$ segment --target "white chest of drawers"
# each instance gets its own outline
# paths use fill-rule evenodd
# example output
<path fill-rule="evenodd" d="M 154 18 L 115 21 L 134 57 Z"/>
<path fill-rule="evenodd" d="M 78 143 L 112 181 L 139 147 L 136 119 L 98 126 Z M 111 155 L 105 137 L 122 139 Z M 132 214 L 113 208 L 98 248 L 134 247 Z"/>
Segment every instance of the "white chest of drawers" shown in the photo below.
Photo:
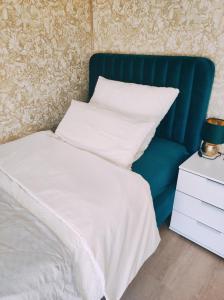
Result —
<path fill-rule="evenodd" d="M 224 257 L 224 162 L 223 158 L 218 158 L 215 160 L 209 160 L 199 157 L 197 153 L 192 156 L 180 166 L 172 216 L 171 220 L 170 229 L 182 235 L 200 245 L 217 254 L 222 257 Z"/>

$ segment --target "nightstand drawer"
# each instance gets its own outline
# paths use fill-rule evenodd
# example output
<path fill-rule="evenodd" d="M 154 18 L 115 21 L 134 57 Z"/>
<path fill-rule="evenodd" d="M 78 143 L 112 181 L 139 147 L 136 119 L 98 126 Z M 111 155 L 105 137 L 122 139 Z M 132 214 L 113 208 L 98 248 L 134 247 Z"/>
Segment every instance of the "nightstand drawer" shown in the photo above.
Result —
<path fill-rule="evenodd" d="M 206 202 L 197 199 L 178 191 L 176 191 L 174 203 L 174 210 L 175 210 L 184 214 L 194 219 L 206 224 L 215 229 L 224 233 L 224 210 L 221 209 Z"/>
<path fill-rule="evenodd" d="M 220 208 L 224 209 L 224 185 L 222 184 L 194 174 L 180 169 L 179 172 L 178 180 L 177 185 L 177 190 L 183 192 L 187 194 L 195 197 L 199 199 L 212 204 Z"/>
<path fill-rule="evenodd" d="M 174 231 L 182 235 L 204 247 L 208 249 L 213 252 L 214 252 L 223 257 L 224 257 L 224 234 L 202 223 L 175 211 L 173 211 L 170 228 Z"/>

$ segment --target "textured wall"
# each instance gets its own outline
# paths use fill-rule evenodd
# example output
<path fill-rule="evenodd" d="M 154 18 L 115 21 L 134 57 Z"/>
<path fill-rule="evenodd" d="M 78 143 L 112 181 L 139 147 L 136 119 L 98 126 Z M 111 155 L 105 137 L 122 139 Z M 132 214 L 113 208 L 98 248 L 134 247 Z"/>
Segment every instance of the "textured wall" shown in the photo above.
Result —
<path fill-rule="evenodd" d="M 216 76 L 211 103 L 209 109 L 209 115 L 224 118 L 224 0 L 79 0 L 0 0 L 0 143 L 19 137 L 38 130 L 52 128 L 58 123 L 68 106 L 72 98 L 85 100 L 87 88 L 87 66 L 90 54 L 99 51 L 141 53 L 201 55 L 210 57 L 216 64 Z"/>
<path fill-rule="evenodd" d="M 57 124 L 72 98 L 84 99 L 86 95 L 87 77 L 87 64 L 91 49 L 90 2 L 86 0 L 0 0 L 0 142 L 4 142 L 40 129 L 47 129 Z"/>
<path fill-rule="evenodd" d="M 224 118 L 224 0 L 130 0 L 93 0 L 94 24 L 94 52 L 105 51 L 136 53 L 172 54 L 206 56 L 212 59 L 216 64 L 216 76 L 213 91 L 212 98 L 209 109 L 209 115 Z"/>

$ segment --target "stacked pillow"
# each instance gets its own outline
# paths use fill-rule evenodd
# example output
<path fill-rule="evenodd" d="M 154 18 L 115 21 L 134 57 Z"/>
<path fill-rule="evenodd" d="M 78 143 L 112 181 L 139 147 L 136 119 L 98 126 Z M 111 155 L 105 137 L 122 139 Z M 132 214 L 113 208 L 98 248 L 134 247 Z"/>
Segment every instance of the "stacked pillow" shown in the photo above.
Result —
<path fill-rule="evenodd" d="M 90 101 L 106 107 L 113 110 L 132 116 L 137 116 L 144 119 L 150 120 L 155 122 L 155 125 L 141 145 L 133 162 L 139 158 L 142 155 L 154 136 L 156 129 L 172 105 L 179 93 L 179 89 L 168 87 L 160 87 L 138 84 L 121 82 L 119 81 L 109 80 L 103 77 L 99 76 L 94 93 Z"/>
<path fill-rule="evenodd" d="M 94 93 L 89 103 L 96 103 L 100 105 L 104 106 L 112 110 L 118 111 L 122 113 L 134 116 L 139 116 L 149 118 L 155 117 L 159 123 L 163 118 L 168 111 L 178 94 L 179 90 L 175 88 L 165 87 L 160 87 L 144 85 L 140 84 L 128 83 L 117 81 L 107 79 L 101 76 L 99 76 L 95 89 Z"/>
<path fill-rule="evenodd" d="M 91 152 L 123 167 L 129 168 L 136 159 L 139 158 L 146 148 L 154 135 L 156 128 L 167 112 L 179 93 L 178 89 L 162 87 L 156 87 L 137 84 L 120 82 L 106 79 L 100 76 L 96 85 L 94 93 L 89 103 L 85 103 L 77 101 L 72 101 L 71 105 L 57 129 L 56 134 L 73 145 L 84 150 Z"/>
<path fill-rule="evenodd" d="M 72 101 L 71 105 L 65 116 L 57 128 L 56 133 L 58 135 L 64 140 L 77 147 L 91 152 L 120 165 L 126 167 L 130 167 L 142 142 L 154 126 L 154 122 L 142 120 L 143 119 L 133 118 L 117 112 L 103 108 L 97 105 L 76 101 Z"/>

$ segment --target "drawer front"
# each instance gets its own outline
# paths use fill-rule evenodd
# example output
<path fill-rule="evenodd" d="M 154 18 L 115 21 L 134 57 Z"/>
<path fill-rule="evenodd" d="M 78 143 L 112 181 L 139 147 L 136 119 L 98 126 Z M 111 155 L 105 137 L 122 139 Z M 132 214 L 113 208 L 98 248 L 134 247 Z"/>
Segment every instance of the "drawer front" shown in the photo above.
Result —
<path fill-rule="evenodd" d="M 211 251 L 216 253 L 221 256 L 224 257 L 224 234 L 211 228 L 204 224 L 180 213 L 175 211 L 173 211 L 170 228 L 180 234 L 195 242 Z"/>
<path fill-rule="evenodd" d="M 224 233 L 224 210 L 215 206 L 211 205 L 212 204 L 197 199 L 178 191 L 176 191 L 174 203 L 174 210 L 175 210 L 184 214 L 192 218 L 208 225 L 215 229 Z"/>
<path fill-rule="evenodd" d="M 212 204 L 220 208 L 224 209 L 224 185 L 208 179 L 188 172 L 183 170 L 179 170 L 178 180 L 177 185 L 177 190 L 185 193 L 192 196 L 204 201 Z"/>

